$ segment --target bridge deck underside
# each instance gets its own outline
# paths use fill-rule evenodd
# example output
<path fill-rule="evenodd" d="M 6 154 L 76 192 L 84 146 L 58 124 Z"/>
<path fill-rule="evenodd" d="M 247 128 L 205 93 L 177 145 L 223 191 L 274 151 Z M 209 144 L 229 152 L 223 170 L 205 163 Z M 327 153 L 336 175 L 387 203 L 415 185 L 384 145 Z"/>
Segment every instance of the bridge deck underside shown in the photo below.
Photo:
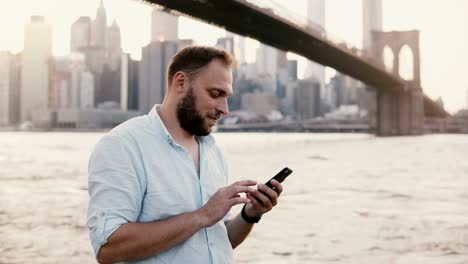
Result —
<path fill-rule="evenodd" d="M 154 3 L 206 22 L 217 25 L 237 34 L 251 37 L 271 46 L 303 56 L 308 59 L 333 68 L 354 78 L 384 91 L 399 92 L 404 91 L 405 81 L 366 61 L 349 51 L 321 37 L 319 31 L 315 34 L 306 31 L 299 26 L 287 21 L 268 10 L 261 9 L 243 1 L 223 0 L 145 0 L 149 2 Z M 425 116 L 447 116 L 446 112 L 429 98 L 424 95 Z"/>

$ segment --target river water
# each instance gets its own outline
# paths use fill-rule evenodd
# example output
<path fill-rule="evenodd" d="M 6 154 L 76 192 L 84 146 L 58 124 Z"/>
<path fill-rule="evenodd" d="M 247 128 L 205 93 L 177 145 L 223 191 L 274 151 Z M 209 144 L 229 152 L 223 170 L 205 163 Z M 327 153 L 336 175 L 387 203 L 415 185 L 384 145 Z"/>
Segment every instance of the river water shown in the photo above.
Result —
<path fill-rule="evenodd" d="M 252 179 L 263 182 L 286 165 L 295 171 L 284 184 L 285 189 L 277 207 L 263 218 L 246 241 L 235 250 L 236 263 L 444 263 L 468 263 L 468 135 L 429 135 L 412 137 L 379 138 L 364 134 L 318 134 L 218 133 L 214 136 L 228 158 L 231 180 Z M 94 145 L 105 133 L 43 132 L 0 132 L 0 263 L 95 263 L 86 227 L 87 191 L 87 161 Z M 241 209 L 237 207 L 232 210 L 236 212 Z"/>

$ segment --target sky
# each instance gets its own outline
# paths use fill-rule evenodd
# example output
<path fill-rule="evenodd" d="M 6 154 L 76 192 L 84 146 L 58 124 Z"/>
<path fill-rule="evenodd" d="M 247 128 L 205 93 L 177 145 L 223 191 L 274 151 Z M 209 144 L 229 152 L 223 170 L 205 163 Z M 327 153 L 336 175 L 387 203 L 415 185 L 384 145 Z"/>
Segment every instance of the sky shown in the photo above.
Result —
<path fill-rule="evenodd" d="M 468 98 L 468 35 L 466 28 L 468 24 L 468 0 L 383 0 L 383 30 L 420 30 L 421 74 L 423 91 L 432 98 L 442 97 L 447 110 L 452 113 L 463 108 L 467 108 Z M 53 28 L 53 55 L 58 56 L 69 53 L 70 26 L 80 16 L 89 16 L 94 19 L 99 0 L 0 0 L 0 50 L 9 50 L 16 53 L 23 49 L 24 31 L 24 24 L 28 23 L 31 15 L 42 15 Z M 141 47 L 149 43 L 150 39 L 151 6 L 135 0 L 104 0 L 109 26 L 115 18 L 120 27 L 123 50 L 138 60 L 141 56 Z M 362 9 L 361 0 L 326 0 L 326 29 L 328 33 L 357 47 L 362 47 Z M 179 21 L 179 37 L 192 39 L 201 44 L 214 45 L 218 37 L 225 36 L 225 30 L 183 17 Z M 307 0 L 274 0 L 279 4 L 287 7 L 287 13 L 300 17 L 306 17 L 307 7 Z M 252 62 L 255 58 L 255 48 L 259 45 L 255 40 L 248 40 L 247 58 Z M 305 70 L 306 60 L 301 58 L 299 62 L 299 78 Z M 327 70 L 329 78 L 333 71 Z M 290 54 L 289 58 L 299 58 Z"/>

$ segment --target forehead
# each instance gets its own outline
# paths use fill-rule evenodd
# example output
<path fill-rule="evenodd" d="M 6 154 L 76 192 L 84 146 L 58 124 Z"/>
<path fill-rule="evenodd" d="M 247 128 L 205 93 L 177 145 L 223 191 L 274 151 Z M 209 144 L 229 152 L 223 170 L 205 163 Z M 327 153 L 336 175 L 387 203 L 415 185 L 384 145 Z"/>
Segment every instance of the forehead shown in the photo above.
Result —
<path fill-rule="evenodd" d="M 230 67 L 226 66 L 224 62 L 219 59 L 214 59 L 209 63 L 203 71 L 196 75 L 194 82 L 199 85 L 205 88 L 215 88 L 220 89 L 224 91 L 228 94 L 232 94 L 233 90 L 232 85 L 232 72 Z"/>

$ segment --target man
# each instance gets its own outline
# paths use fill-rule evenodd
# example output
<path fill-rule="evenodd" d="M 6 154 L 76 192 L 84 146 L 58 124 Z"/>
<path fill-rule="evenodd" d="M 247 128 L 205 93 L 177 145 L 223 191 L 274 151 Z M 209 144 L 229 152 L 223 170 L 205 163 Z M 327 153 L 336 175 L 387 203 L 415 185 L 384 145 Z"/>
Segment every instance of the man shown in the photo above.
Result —
<path fill-rule="evenodd" d="M 129 120 L 115 128 L 99 141 L 92 154 L 89 165 L 89 194 L 88 225 L 93 248 L 99 262 L 106 263 L 137 261 L 143 263 L 233 263 L 232 250 L 244 240 L 260 217 L 274 207 L 282 190 L 282 184 L 272 180 L 274 190 L 262 184 L 255 188 L 256 182 L 251 180 L 241 181 L 228 185 L 226 162 L 210 134 L 213 127 L 222 116 L 228 114 L 227 98 L 232 95 L 232 57 L 226 52 L 216 48 L 200 46 L 191 46 L 182 50 L 175 55 L 169 65 L 167 75 L 168 88 L 162 105 L 156 105 L 149 114 Z M 233 205 L 245 204 L 241 213 L 231 219 L 228 213 Z"/>

